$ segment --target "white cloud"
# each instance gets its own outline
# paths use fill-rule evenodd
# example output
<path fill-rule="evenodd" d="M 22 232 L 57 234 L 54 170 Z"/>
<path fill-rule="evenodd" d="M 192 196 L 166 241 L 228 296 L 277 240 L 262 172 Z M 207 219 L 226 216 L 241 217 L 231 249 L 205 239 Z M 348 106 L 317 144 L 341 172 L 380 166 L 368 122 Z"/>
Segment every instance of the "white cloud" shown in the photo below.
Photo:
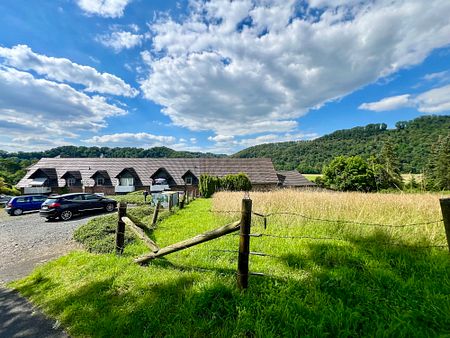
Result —
<path fill-rule="evenodd" d="M 144 38 L 144 35 L 136 34 L 131 33 L 126 31 L 115 31 L 110 34 L 97 36 L 97 39 L 100 43 L 107 47 L 114 49 L 115 52 L 119 52 L 124 49 L 130 49 L 142 44 L 141 43 Z"/>
<path fill-rule="evenodd" d="M 77 0 L 78 5 L 85 13 L 90 14 L 98 15 L 104 17 L 108 17 L 115 18 L 123 16 L 125 8 L 132 0 Z"/>
<path fill-rule="evenodd" d="M 41 151 L 51 148 L 68 145 L 72 144 L 60 138 L 58 138 L 53 136 L 49 137 L 35 136 L 30 136 L 26 137 L 18 137 L 11 140 L 3 140 L 0 137 L 0 149 L 5 150 L 10 152 L 25 151 Z"/>
<path fill-rule="evenodd" d="M 242 137 L 238 139 L 232 136 L 224 135 L 209 136 L 207 140 L 215 142 L 215 146 L 209 148 L 223 153 L 230 153 L 238 151 L 244 148 L 266 143 L 280 142 L 293 141 L 306 140 L 310 140 L 318 137 L 319 135 L 316 133 L 305 133 L 298 132 L 294 133 L 290 133 L 278 134 L 273 133 L 260 135 L 252 138 L 248 138 Z"/>
<path fill-rule="evenodd" d="M 420 112 L 429 113 L 437 113 L 450 112 L 450 85 L 449 85 L 433 89 L 425 92 L 417 96 L 414 101 L 417 106 L 417 108 Z"/>
<path fill-rule="evenodd" d="M 218 135 L 244 135 L 293 131 L 296 126 L 295 119 L 303 115 L 310 109 L 346 95 L 368 84 L 395 73 L 400 69 L 421 63 L 434 49 L 446 46 L 450 43 L 450 2 L 438 0 L 423 1 L 419 0 L 402 1 L 382 0 L 315 0 L 310 7 L 300 11 L 295 1 L 268 0 L 246 0 L 235 2 L 214 0 L 209 2 L 195 1 L 191 3 L 192 12 L 179 21 L 170 18 L 162 18 L 151 25 L 154 48 L 141 54 L 150 69 L 149 75 L 141 84 L 145 97 L 163 106 L 163 111 L 175 124 L 194 130 L 212 130 Z M 319 12 L 311 7 L 320 7 Z"/>
<path fill-rule="evenodd" d="M 359 109 L 369 110 L 378 112 L 394 110 L 408 106 L 410 103 L 410 94 L 406 94 L 402 95 L 385 98 L 379 101 L 370 103 L 364 103 L 359 106 Z"/>
<path fill-rule="evenodd" d="M 444 81 L 449 79 L 450 77 L 450 71 L 446 70 L 446 71 L 432 73 L 426 74 L 423 78 L 424 80 L 429 81 L 436 81 L 434 80 L 440 81 Z"/>
<path fill-rule="evenodd" d="M 32 70 L 48 79 L 62 82 L 78 84 L 85 86 L 85 92 L 95 92 L 105 94 L 119 95 L 129 97 L 135 97 L 138 93 L 138 91 L 118 77 L 112 74 L 99 72 L 94 68 L 77 64 L 68 59 L 51 57 L 35 53 L 27 45 L 18 45 L 11 48 L 0 47 L 0 59 L 3 58 L 5 64 L 21 70 Z"/>
<path fill-rule="evenodd" d="M 359 106 L 359 109 L 364 109 L 374 111 L 388 111 L 406 107 L 412 107 L 423 113 L 439 113 L 450 112 L 450 85 L 432 89 L 414 96 L 409 94 L 385 98 L 377 102 L 365 103 Z"/>
<path fill-rule="evenodd" d="M 96 144 L 109 144 L 113 143 L 122 145 L 123 146 L 129 145 L 137 147 L 149 147 L 165 145 L 170 145 L 174 144 L 178 140 L 172 136 L 167 136 L 155 135 L 147 133 L 142 132 L 140 133 L 119 133 L 99 136 L 95 136 L 89 139 L 83 140 L 87 143 Z"/>
<path fill-rule="evenodd" d="M 105 119 L 111 116 L 127 114 L 126 110 L 107 102 L 106 98 L 99 96 L 91 97 L 74 89 L 68 85 L 54 82 L 44 79 L 38 79 L 29 73 L 16 70 L 8 67 L 0 66 L 0 127 L 8 125 L 10 130 L 24 128 L 43 132 L 48 131 L 56 134 L 60 133 L 69 136 L 75 136 L 74 132 L 78 130 L 98 130 L 106 125 Z"/>
<path fill-rule="evenodd" d="M 213 136 L 208 137 L 208 140 L 216 142 L 228 142 L 233 140 L 234 138 L 234 136 L 230 135 L 217 135 L 213 137 Z"/>

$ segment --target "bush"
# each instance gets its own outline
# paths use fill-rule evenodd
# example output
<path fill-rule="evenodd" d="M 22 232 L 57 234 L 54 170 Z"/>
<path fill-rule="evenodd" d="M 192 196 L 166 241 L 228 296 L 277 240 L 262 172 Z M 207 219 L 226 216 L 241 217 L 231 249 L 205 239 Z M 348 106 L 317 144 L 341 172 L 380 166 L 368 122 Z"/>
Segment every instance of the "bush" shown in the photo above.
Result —
<path fill-rule="evenodd" d="M 219 178 L 215 176 L 211 176 L 207 174 L 201 174 L 199 180 L 199 189 L 200 193 L 203 197 L 207 198 L 211 197 L 214 193 L 214 192 L 220 188 L 220 183 L 221 183 Z"/>
<path fill-rule="evenodd" d="M 251 182 L 247 175 L 243 173 L 237 174 L 229 174 L 221 178 L 216 176 L 212 176 L 207 174 L 201 174 L 199 181 L 199 190 L 202 196 L 206 198 L 211 197 L 217 190 L 222 189 L 228 191 L 249 191 L 252 187 Z"/>
<path fill-rule="evenodd" d="M 363 191 L 367 192 L 376 190 L 376 183 L 374 174 L 365 160 L 359 156 L 348 157 L 342 156 L 338 156 L 326 166 L 324 167 L 323 174 L 323 182 L 326 187 L 336 190 L 345 191 Z"/>

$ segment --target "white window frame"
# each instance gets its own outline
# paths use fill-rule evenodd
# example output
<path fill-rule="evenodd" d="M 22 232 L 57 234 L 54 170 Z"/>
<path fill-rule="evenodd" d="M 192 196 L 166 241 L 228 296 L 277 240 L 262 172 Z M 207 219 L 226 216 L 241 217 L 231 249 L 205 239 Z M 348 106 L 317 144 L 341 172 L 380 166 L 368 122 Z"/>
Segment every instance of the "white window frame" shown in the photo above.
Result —
<path fill-rule="evenodd" d="M 189 176 L 185 178 L 186 185 L 191 185 L 193 184 L 193 180 L 191 176 Z"/>
<path fill-rule="evenodd" d="M 70 178 L 67 178 L 67 186 L 70 187 L 75 185 L 76 183 L 76 179 L 72 177 L 68 177 Z"/>
<path fill-rule="evenodd" d="M 105 185 L 105 181 L 104 177 L 96 177 L 96 185 L 99 186 L 103 186 Z"/>
<path fill-rule="evenodd" d="M 122 177 L 121 176 L 119 185 L 122 186 L 134 186 L 134 178 L 132 177 Z"/>

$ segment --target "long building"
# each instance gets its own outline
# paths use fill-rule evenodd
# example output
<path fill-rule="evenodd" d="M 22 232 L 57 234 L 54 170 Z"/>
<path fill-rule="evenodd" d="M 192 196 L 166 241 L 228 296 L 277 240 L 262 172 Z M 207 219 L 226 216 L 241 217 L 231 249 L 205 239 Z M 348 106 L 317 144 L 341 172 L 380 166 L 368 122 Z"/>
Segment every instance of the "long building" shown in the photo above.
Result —
<path fill-rule="evenodd" d="M 43 158 L 27 169 L 27 173 L 17 185 L 25 194 L 44 193 L 80 192 L 103 193 L 107 195 L 132 192 L 138 190 L 153 190 L 152 187 L 160 181 L 165 181 L 170 190 L 184 190 L 197 191 L 200 174 L 208 174 L 220 177 L 230 174 L 244 173 L 249 177 L 254 190 L 268 190 L 282 186 L 286 179 L 286 171 L 281 175 L 276 172 L 271 159 L 261 158 L 144 158 Z M 305 181 L 302 186 L 314 186 L 313 182 Z"/>

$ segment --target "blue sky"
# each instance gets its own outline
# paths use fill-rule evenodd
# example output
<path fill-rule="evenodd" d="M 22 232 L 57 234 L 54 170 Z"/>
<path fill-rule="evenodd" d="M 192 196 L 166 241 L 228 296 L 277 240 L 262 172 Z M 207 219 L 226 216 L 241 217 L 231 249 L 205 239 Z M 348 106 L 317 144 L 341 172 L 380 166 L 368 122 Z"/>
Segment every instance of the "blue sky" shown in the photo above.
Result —
<path fill-rule="evenodd" d="M 290 0 L 190 1 L 104 0 L 2 0 L 0 4 L 0 149 L 11 151 L 27 151 L 47 149 L 62 145 L 151 147 L 164 145 L 177 150 L 205 151 L 231 153 L 258 143 L 310 139 L 338 130 L 371 123 L 385 122 L 392 128 L 396 122 L 428 114 L 449 114 L 450 105 L 450 2 L 439 0 L 320 0 L 298 1 Z"/>

